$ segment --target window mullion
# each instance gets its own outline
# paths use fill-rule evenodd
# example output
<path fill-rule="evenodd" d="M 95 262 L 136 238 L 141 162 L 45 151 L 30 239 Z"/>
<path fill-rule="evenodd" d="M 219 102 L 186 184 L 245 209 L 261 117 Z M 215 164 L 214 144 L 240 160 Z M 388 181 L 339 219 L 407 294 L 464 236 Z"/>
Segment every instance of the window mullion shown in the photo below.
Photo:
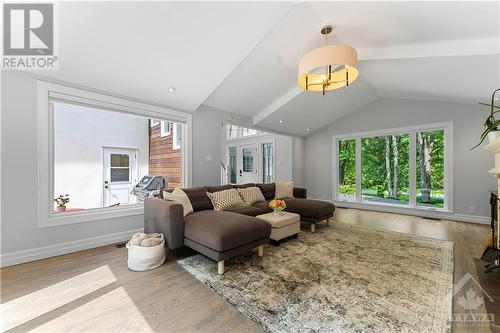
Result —
<path fill-rule="evenodd" d="M 417 171 L 416 164 L 416 132 L 410 132 L 409 149 L 409 207 L 416 207 L 416 169 Z"/>
<path fill-rule="evenodd" d="M 357 137 L 356 139 L 355 152 L 356 160 L 355 164 L 356 178 L 356 201 L 359 201 L 358 202 L 362 200 L 362 191 L 361 176 L 362 172 L 361 165 L 361 154 L 362 156 L 361 147 L 361 137 Z"/>

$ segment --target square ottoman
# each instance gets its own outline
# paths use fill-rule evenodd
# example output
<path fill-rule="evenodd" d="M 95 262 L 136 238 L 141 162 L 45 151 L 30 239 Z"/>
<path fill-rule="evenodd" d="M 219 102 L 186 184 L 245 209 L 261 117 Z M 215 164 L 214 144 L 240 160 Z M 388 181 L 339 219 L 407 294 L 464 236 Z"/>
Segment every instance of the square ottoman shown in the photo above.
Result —
<path fill-rule="evenodd" d="M 286 212 L 281 212 L 278 216 L 274 212 L 263 214 L 255 217 L 267 222 L 272 226 L 270 238 L 272 242 L 279 245 L 279 242 L 284 239 L 293 236 L 297 236 L 300 231 L 300 215 L 298 214 Z"/>

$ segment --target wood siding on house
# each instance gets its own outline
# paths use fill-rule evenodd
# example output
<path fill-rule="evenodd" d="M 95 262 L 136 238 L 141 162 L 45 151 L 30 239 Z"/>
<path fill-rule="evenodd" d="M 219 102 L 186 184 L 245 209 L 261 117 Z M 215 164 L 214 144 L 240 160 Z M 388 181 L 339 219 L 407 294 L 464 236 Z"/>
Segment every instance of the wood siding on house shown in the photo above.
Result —
<path fill-rule="evenodd" d="M 162 176 L 166 178 L 168 182 L 168 188 L 173 188 L 177 186 L 181 187 L 181 149 L 172 150 L 173 141 L 172 128 L 170 128 L 170 134 L 163 137 L 161 137 L 161 125 L 159 124 L 149 128 L 149 174 Z"/>

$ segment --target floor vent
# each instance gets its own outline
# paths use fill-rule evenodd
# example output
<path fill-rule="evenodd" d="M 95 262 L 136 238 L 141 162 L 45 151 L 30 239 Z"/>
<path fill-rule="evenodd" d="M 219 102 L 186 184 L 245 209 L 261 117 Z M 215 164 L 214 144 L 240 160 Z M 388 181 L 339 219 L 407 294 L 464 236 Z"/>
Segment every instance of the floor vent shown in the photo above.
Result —
<path fill-rule="evenodd" d="M 126 246 L 126 243 L 122 243 L 114 245 L 118 248 L 122 248 Z"/>
<path fill-rule="evenodd" d="M 427 217 L 422 217 L 422 219 L 436 221 L 441 221 L 443 220 L 439 218 Z"/>

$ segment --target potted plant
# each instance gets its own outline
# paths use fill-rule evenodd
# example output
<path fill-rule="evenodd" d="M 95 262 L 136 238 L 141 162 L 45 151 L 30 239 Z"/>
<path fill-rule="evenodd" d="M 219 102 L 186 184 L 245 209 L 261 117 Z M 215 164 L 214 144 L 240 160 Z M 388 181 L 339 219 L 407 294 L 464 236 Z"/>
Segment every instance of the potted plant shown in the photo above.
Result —
<path fill-rule="evenodd" d="M 57 204 L 56 212 L 62 212 L 66 211 L 66 204 L 70 201 L 69 194 L 62 195 L 62 193 L 60 196 L 54 199 L 54 200 Z"/>
<path fill-rule="evenodd" d="M 269 206 L 274 211 L 274 215 L 281 215 L 282 209 L 283 211 L 286 207 L 286 204 L 284 200 L 277 199 L 273 199 L 275 200 L 270 201 Z"/>
<path fill-rule="evenodd" d="M 496 138 L 500 138 L 500 133 L 499 129 L 500 125 L 500 120 L 495 119 L 495 114 L 499 112 L 500 108 L 494 105 L 495 99 L 495 95 L 500 89 L 500 87 L 493 92 L 491 99 L 491 105 L 483 103 L 478 104 L 489 106 L 491 107 L 491 111 L 489 115 L 484 124 L 485 128 L 484 132 L 480 135 L 480 141 L 478 144 L 471 148 L 471 150 L 474 149 L 483 143 L 487 136 L 489 141 L 489 142 L 493 142 Z M 498 108 L 499 110 L 494 110 Z"/>

